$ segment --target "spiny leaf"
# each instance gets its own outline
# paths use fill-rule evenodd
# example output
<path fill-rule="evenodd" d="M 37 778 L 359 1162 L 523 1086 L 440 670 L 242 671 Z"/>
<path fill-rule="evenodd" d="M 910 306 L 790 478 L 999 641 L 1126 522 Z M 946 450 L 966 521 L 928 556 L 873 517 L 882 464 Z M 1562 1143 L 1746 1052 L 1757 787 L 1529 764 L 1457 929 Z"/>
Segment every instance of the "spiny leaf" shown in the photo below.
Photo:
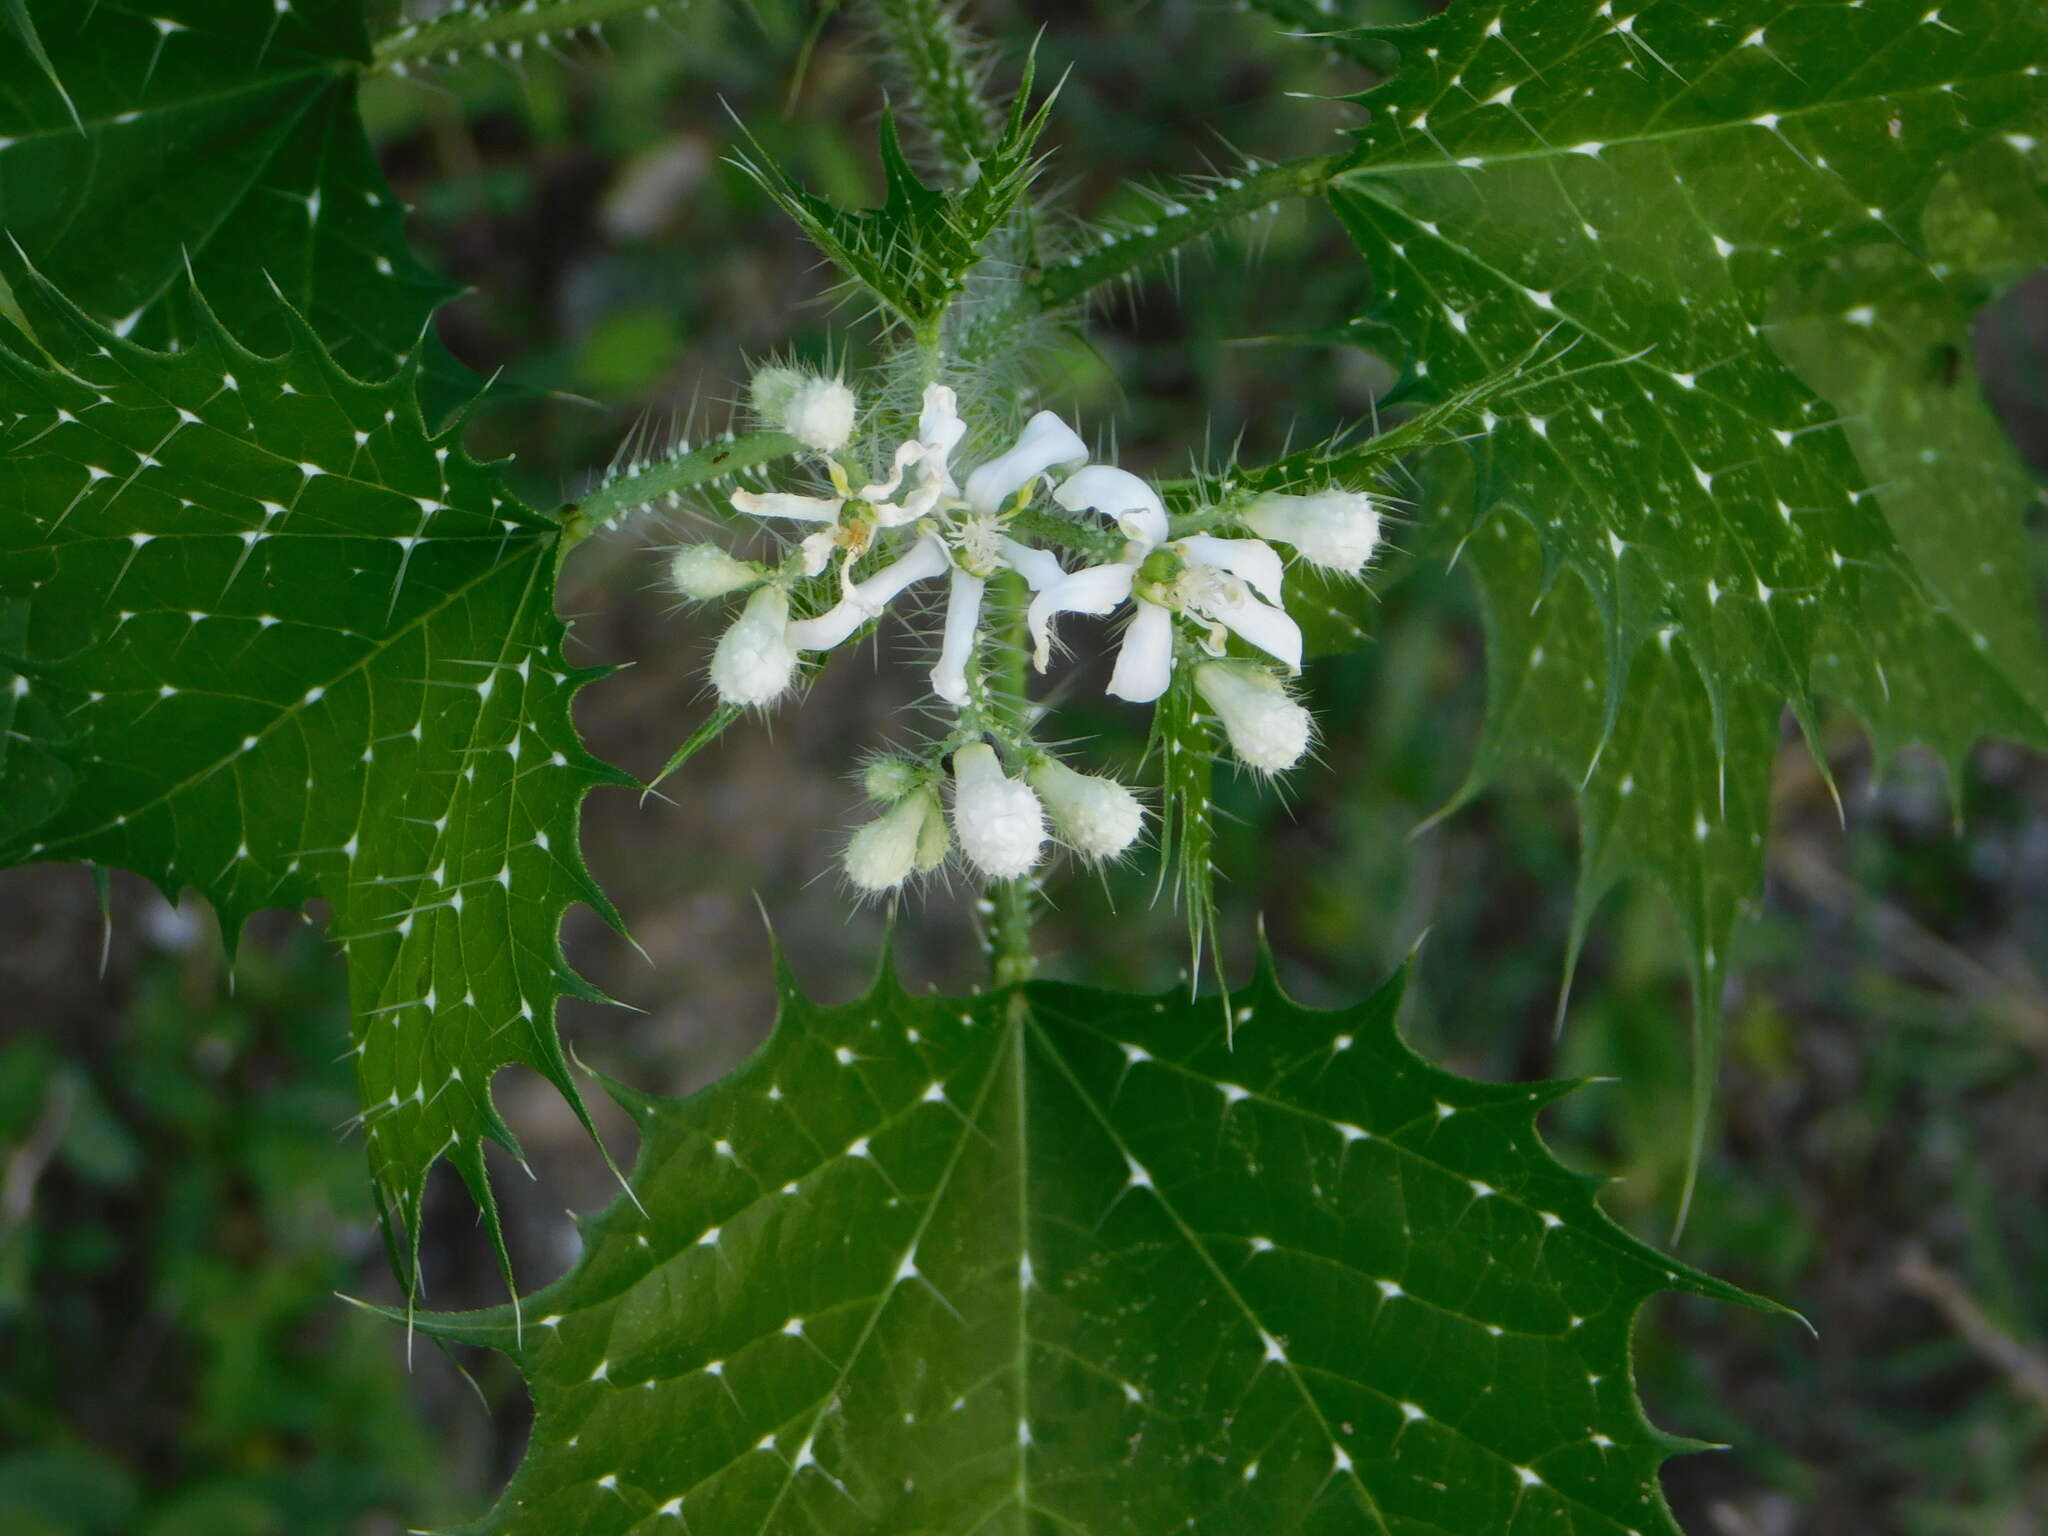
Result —
<path fill-rule="evenodd" d="M 1332 202 L 1375 270 L 1378 318 L 1405 335 L 1416 381 L 1449 392 L 1486 380 L 1545 336 L 1572 347 L 1572 375 L 1525 391 L 1486 444 L 1497 498 L 1430 497 L 1454 541 L 1470 540 L 1488 597 L 1494 699 L 1474 784 L 1520 754 L 1551 761 L 1581 787 L 1589 903 L 1625 868 L 1645 869 L 1674 893 L 1693 947 L 1701 1007 L 1713 1011 L 1736 910 L 1758 890 L 1765 784 L 1785 704 L 1811 729 L 1819 689 L 1848 698 L 1885 746 L 1927 739 L 1952 759 L 1986 730 L 2048 745 L 2048 657 L 2016 549 L 2024 485 L 1973 391 L 1916 380 L 1932 344 L 1967 347 L 1961 286 L 1976 257 L 1934 253 L 1938 179 L 1972 153 L 1986 199 L 2018 192 L 2018 149 L 1996 140 L 2040 103 L 2048 13 L 1999 1 L 1695 5 L 1657 0 L 1626 13 L 1590 0 L 1538 0 L 1511 8 L 1460 5 L 1418 26 L 1361 33 L 1399 46 L 1399 72 L 1359 100 L 1371 116 Z M 1472 532 L 1498 506 L 1525 525 Z M 1936 495 L 1907 461 L 1947 469 Z M 2048 256 L 2038 231 L 2024 236 L 2035 262 Z"/>
<path fill-rule="evenodd" d="M 581 1107 L 553 1022 L 556 993 L 580 987 L 556 943 L 563 910 L 580 899 L 611 915 L 580 859 L 576 816 L 589 786 L 625 780 L 584 751 L 569 720 L 570 698 L 591 675 L 564 663 L 552 592 L 563 542 L 558 521 L 523 506 L 461 448 L 458 425 L 435 434 L 419 415 L 414 367 L 369 384 L 341 370 L 301 318 L 285 310 L 293 345 L 276 358 L 248 352 L 194 299 L 197 328 L 174 355 L 116 336 L 39 287 L 26 291 L 39 335 L 71 330 L 86 361 L 74 368 L 0 354 L 0 618 L 0 656 L 18 671 L 14 703 L 62 726 L 29 742 L 75 781 L 67 802 L 28 826 L 0 819 L 0 864 L 85 859 L 140 871 L 169 893 L 190 885 L 213 902 L 230 937 L 254 909 L 324 899 L 349 958 L 356 1061 L 374 1176 L 416 1243 L 419 1194 L 430 1164 L 447 1155 L 488 1207 L 482 1139 L 512 1143 L 489 1098 L 492 1074 L 510 1061 L 535 1067 Z"/>
<path fill-rule="evenodd" d="M 453 64 L 475 53 L 519 61 L 528 45 L 546 47 L 585 28 L 595 35 L 605 23 L 628 18 L 657 17 L 665 10 L 680 8 L 684 0 L 497 0 L 467 0 L 424 20 L 407 22 L 376 41 L 372 52 L 376 67 L 400 74 L 417 65 L 440 63 Z"/>
<path fill-rule="evenodd" d="M 455 290 L 416 261 L 404 241 L 401 208 L 382 179 L 356 113 L 357 75 L 370 56 L 360 0 L 155 0 L 146 8 L 71 0 L 30 0 L 24 12 L 47 47 L 47 62 L 25 48 L 0 48 L 0 228 L 59 289 L 120 334 L 155 347 L 193 337 L 198 321 L 184 297 L 188 270 L 233 332 L 259 349 L 280 349 L 288 338 L 271 295 L 274 285 L 309 322 L 343 366 L 365 377 L 383 377 L 401 355 L 413 356 L 432 308 Z M 436 351 L 429 354 L 432 419 L 475 391 L 465 373 Z M 76 103 L 78 121 L 45 80 L 44 62 Z"/>
<path fill-rule="evenodd" d="M 818 1007 L 786 985 L 778 1031 L 759 1057 L 714 1090 L 681 1102 L 614 1090 L 642 1131 L 636 1194 L 590 1225 L 577 1269 L 526 1303 L 523 1339 L 509 1311 L 420 1319 L 429 1332 L 512 1351 L 530 1381 L 539 1413 L 524 1466 L 478 1532 L 924 1533 L 1397 1532 L 1563 1529 L 1673 1533 L 1655 1469 L 1681 1442 L 1647 1425 L 1629 1374 L 1630 1333 L 1644 1300 L 1668 1287 L 1729 1300 L 1741 1294 L 1661 1257 L 1620 1231 L 1594 1204 L 1595 1180 L 1568 1172 L 1541 1146 L 1535 1116 L 1571 1084 L 1485 1085 L 1436 1070 L 1397 1038 L 1398 979 L 1360 1007 L 1327 1014 L 1296 1007 L 1266 975 L 1236 995 L 1234 1048 L 1212 999 L 1126 997 L 1049 983 L 967 1000 L 908 996 L 890 979 L 852 1006 Z"/>
<path fill-rule="evenodd" d="M 988 154 L 975 159 L 976 174 L 959 190 L 937 191 L 921 182 L 903 154 L 893 113 L 883 113 L 879 148 L 885 184 L 885 201 L 879 208 L 845 211 L 795 185 L 752 136 L 741 163 L 827 257 L 903 320 L 915 326 L 933 320 L 964 287 L 966 277 L 982 257 L 984 245 L 1009 216 L 1036 170 L 1035 147 L 1051 111 L 1051 95 L 1033 113 L 1028 109 L 1033 73 L 1027 65 L 1002 134 Z"/>

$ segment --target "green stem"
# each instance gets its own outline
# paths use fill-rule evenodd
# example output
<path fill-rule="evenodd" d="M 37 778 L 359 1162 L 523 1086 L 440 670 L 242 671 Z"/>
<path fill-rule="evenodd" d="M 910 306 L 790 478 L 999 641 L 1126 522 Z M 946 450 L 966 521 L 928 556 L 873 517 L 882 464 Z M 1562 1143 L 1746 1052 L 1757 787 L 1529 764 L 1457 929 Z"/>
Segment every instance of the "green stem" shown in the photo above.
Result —
<path fill-rule="evenodd" d="M 1050 513 L 1035 507 L 1028 507 L 1011 516 L 1007 525 L 1011 533 L 1028 535 L 1037 542 L 1086 559 L 1096 564 L 1112 562 L 1122 554 L 1126 541 L 1122 535 L 1101 524 L 1092 524 Z"/>
<path fill-rule="evenodd" d="M 1343 163 L 1343 156 L 1329 155 L 1293 160 L 1230 178 L 1199 193 L 1191 193 L 1169 204 L 1154 221 L 1127 230 L 1039 274 L 1031 290 L 1040 308 L 1051 309 L 1081 298 L 1104 283 L 1151 262 L 1247 213 L 1290 196 L 1321 196 Z"/>
<path fill-rule="evenodd" d="M 408 23 L 376 40 L 372 50 L 372 69 L 402 72 L 408 66 L 495 48 L 505 49 L 515 58 L 527 43 L 545 43 L 576 30 L 647 13 L 656 6 L 679 6 L 682 0 L 529 0 L 525 3 L 484 4 L 481 0 L 473 0 L 428 20 Z"/>
<path fill-rule="evenodd" d="M 988 155 L 999 134 L 1001 119 L 982 95 L 983 72 L 973 60 L 973 43 L 951 7 L 939 0 L 880 0 L 875 9 L 918 120 L 930 134 L 934 146 L 956 173 L 964 173 Z"/>
<path fill-rule="evenodd" d="M 660 501 L 671 495 L 728 477 L 739 471 L 793 455 L 802 447 L 794 438 L 780 432 L 757 432 L 726 441 L 716 441 L 653 463 L 605 482 L 566 513 L 564 521 L 572 544 L 597 528 L 607 527 L 631 511 Z"/>
<path fill-rule="evenodd" d="M 1025 737 L 1029 680 L 1027 612 L 1030 595 L 1020 575 L 1006 570 L 992 582 L 993 607 L 1000 616 L 1000 668 L 990 680 L 988 692 L 991 708 L 1001 718 L 1006 734 L 1015 741 Z M 1036 969 L 1031 937 L 1036 914 L 1036 890 L 1031 878 L 994 882 L 989 889 L 993 983 L 999 989 L 1028 982 Z"/>

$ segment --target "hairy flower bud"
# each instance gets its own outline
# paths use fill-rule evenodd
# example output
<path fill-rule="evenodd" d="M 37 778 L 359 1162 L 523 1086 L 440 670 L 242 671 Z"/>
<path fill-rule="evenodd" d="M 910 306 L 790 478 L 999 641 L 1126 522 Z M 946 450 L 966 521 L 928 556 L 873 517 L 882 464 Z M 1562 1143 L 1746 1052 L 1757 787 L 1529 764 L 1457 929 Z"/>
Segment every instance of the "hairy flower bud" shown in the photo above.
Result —
<path fill-rule="evenodd" d="M 921 776 L 918 765 L 902 757 L 879 757 L 869 763 L 863 774 L 863 790 L 870 798 L 884 804 L 894 803 L 920 786 Z"/>
<path fill-rule="evenodd" d="M 1248 766 L 1265 773 L 1277 773 L 1293 767 L 1307 751 L 1313 724 L 1308 711 L 1289 697 L 1282 683 L 1263 667 L 1249 662 L 1227 660 L 1201 663 L 1193 674 L 1195 688 L 1221 719 L 1235 755 Z"/>
<path fill-rule="evenodd" d="M 1086 860 L 1113 858 L 1134 843 L 1142 827 L 1144 814 L 1141 804 L 1128 788 L 1112 779 L 1081 773 L 1048 756 L 1030 768 L 1026 776 L 1042 798 L 1060 839 Z"/>
<path fill-rule="evenodd" d="M 754 408 L 763 420 L 820 453 L 835 453 L 849 442 L 855 423 L 858 405 L 850 388 L 839 378 L 827 378 L 798 369 L 770 365 L 758 371 L 751 382 Z"/>
<path fill-rule="evenodd" d="M 792 685 L 799 655 L 788 640 L 789 610 L 787 595 L 777 586 L 762 586 L 752 595 L 738 620 L 721 637 L 714 652 L 709 674 L 722 703 L 743 706 L 766 706 L 777 699 Z"/>
<path fill-rule="evenodd" d="M 1360 575 L 1373 554 L 1380 537 L 1380 514 L 1370 494 L 1333 488 L 1313 495 L 1272 495 L 1255 502 L 1241 517 L 1246 526 L 1263 537 L 1291 545 L 1312 564 L 1347 575 Z"/>
<path fill-rule="evenodd" d="M 846 847 L 842 863 L 848 878 L 860 891 L 879 895 L 898 887 L 914 873 L 925 872 L 943 860 L 946 844 L 944 822 L 936 799 L 928 789 L 905 795 L 884 814 L 857 830 Z M 936 825 L 938 857 L 929 859 Z"/>
<path fill-rule="evenodd" d="M 702 543 L 683 547 L 672 558 L 669 572 L 672 584 L 684 597 L 700 601 L 709 600 L 756 585 L 765 577 L 760 568 L 751 562 L 739 560 L 717 545 Z"/>
<path fill-rule="evenodd" d="M 1015 879 L 1029 872 L 1039 860 L 1046 837 L 1045 814 L 1037 795 L 1024 783 L 1005 776 L 993 748 L 977 741 L 954 752 L 953 767 L 956 783 L 953 808 L 953 828 L 968 859 L 988 878 Z"/>

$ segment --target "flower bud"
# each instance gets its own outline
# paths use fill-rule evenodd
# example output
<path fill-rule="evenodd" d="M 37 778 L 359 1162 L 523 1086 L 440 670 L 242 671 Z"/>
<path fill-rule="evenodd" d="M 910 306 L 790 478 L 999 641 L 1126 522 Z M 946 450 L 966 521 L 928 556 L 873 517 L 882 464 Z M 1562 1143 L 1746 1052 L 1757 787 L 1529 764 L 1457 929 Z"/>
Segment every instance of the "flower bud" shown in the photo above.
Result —
<path fill-rule="evenodd" d="M 1306 752 L 1312 732 L 1312 720 L 1307 710 L 1290 698 L 1280 681 L 1264 668 L 1253 663 L 1229 660 L 1201 663 L 1193 674 L 1194 687 L 1221 719 L 1235 755 L 1248 766 L 1264 773 L 1278 773 L 1294 766 Z"/>
<path fill-rule="evenodd" d="M 1303 558 L 1318 566 L 1347 575 L 1360 575 L 1374 552 L 1380 536 L 1380 515 L 1370 494 L 1333 488 L 1311 495 L 1272 495 L 1255 502 L 1241 517 L 1245 525 L 1261 536 L 1291 545 Z"/>
<path fill-rule="evenodd" d="M 878 895 L 894 889 L 915 873 L 927 872 L 943 859 L 946 845 L 944 823 L 936 798 L 927 790 L 905 795 L 885 813 L 856 831 L 844 851 L 843 866 L 849 880 L 863 892 Z M 933 841 L 931 829 L 935 824 L 939 836 L 937 860 L 928 857 Z"/>
<path fill-rule="evenodd" d="M 757 585 L 765 577 L 758 565 L 737 559 L 716 544 L 702 543 L 683 547 L 672 558 L 669 571 L 672 584 L 684 597 L 700 601 L 709 600 Z"/>
<path fill-rule="evenodd" d="M 863 775 L 863 788 L 868 797 L 883 804 L 895 803 L 920 785 L 921 775 L 918 766 L 909 760 L 898 757 L 880 757 L 870 762 Z"/>
<path fill-rule="evenodd" d="M 1143 825 L 1143 807 L 1129 789 L 1112 779 L 1081 773 L 1048 756 L 1029 769 L 1026 776 L 1042 798 L 1060 839 L 1086 860 L 1110 859 L 1134 843 Z"/>
<path fill-rule="evenodd" d="M 850 388 L 840 378 L 827 378 L 798 369 L 770 365 L 758 371 L 751 382 L 754 408 L 763 420 L 820 453 L 831 454 L 844 447 L 852 435 L 857 413 L 857 402 Z"/>
<path fill-rule="evenodd" d="M 1027 784 L 1005 776 L 993 748 L 977 741 L 954 752 L 953 767 L 956 783 L 953 807 L 953 827 L 969 860 L 987 877 L 998 879 L 1020 878 L 1037 864 L 1046 838 L 1045 813 L 1037 796 Z"/>
<path fill-rule="evenodd" d="M 764 706 L 777 700 L 792 684 L 799 656 L 788 640 L 789 604 L 783 589 L 770 585 L 757 589 L 734 624 L 721 637 L 714 652 L 710 670 L 712 683 L 723 703 L 742 706 Z"/>

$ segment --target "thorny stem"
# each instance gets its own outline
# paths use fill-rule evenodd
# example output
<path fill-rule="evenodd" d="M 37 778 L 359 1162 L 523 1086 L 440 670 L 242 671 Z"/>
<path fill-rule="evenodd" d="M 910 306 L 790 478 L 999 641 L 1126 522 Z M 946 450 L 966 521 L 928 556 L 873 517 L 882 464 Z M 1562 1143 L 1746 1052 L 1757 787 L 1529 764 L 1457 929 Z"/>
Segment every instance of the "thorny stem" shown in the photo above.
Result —
<path fill-rule="evenodd" d="M 1107 238 L 1104 243 L 1041 272 L 1030 288 L 1040 307 L 1049 310 L 1081 298 L 1108 281 L 1167 254 L 1245 214 L 1290 196 L 1321 196 L 1342 166 L 1341 155 L 1305 157 L 1234 176 L 1205 192 L 1183 197 L 1167 205 L 1155 220 Z"/>
<path fill-rule="evenodd" d="M 992 708 L 1002 719 L 1012 740 L 1024 736 L 1028 711 L 1028 637 L 1026 622 L 1029 594 L 1021 577 L 1014 571 L 1003 571 L 991 585 L 1002 634 L 1000 667 L 988 690 Z M 999 989 L 1029 981 L 1036 967 L 1030 935 L 1035 918 L 1035 888 L 1029 877 L 992 883 L 989 892 L 993 984 Z"/>
<path fill-rule="evenodd" d="M 443 59 L 452 62 L 472 52 L 503 53 L 516 60 L 528 43 L 541 47 L 585 27 L 594 29 L 610 21 L 649 14 L 680 4 L 682 0 L 537 0 L 530 4 L 490 6 L 471 0 L 428 20 L 407 23 L 377 39 L 372 48 L 372 68 L 402 74 L 412 65 Z"/>
<path fill-rule="evenodd" d="M 718 441 L 655 462 L 600 486 L 564 515 L 565 534 L 571 544 L 639 507 L 658 502 L 672 495 L 799 452 L 801 444 L 783 432 L 750 433 L 727 441 Z"/>

